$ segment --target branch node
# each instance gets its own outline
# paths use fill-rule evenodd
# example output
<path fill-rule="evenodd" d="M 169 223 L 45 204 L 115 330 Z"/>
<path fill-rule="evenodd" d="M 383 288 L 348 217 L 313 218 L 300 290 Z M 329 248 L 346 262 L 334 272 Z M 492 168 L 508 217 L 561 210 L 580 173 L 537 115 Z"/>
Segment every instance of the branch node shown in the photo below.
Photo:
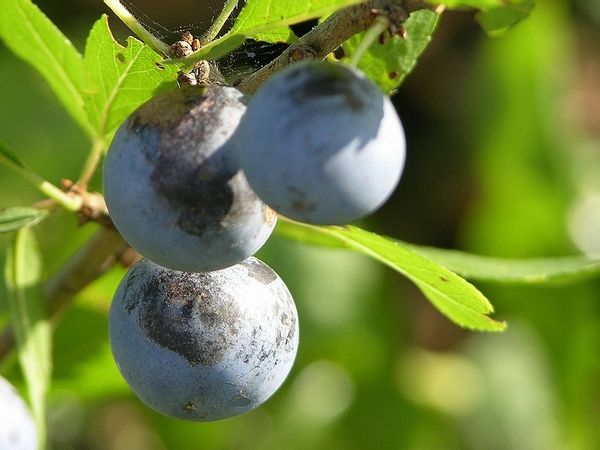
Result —
<path fill-rule="evenodd" d="M 318 54 L 316 50 L 308 45 L 300 44 L 295 44 L 290 47 L 289 51 L 288 62 L 291 63 L 297 62 L 303 60 L 316 59 Z"/>

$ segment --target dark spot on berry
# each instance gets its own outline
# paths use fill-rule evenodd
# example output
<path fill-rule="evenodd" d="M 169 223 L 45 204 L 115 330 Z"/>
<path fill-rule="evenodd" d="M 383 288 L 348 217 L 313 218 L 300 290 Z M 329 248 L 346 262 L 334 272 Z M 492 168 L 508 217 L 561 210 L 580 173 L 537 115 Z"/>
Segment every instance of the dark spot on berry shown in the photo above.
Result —
<path fill-rule="evenodd" d="M 206 89 L 195 86 L 185 86 L 166 96 L 169 103 L 163 102 L 165 95 L 159 96 L 165 109 L 159 114 L 178 117 L 176 122 L 162 121 L 152 118 L 152 113 L 159 113 L 157 109 L 145 106 L 133 117 L 131 126 L 138 126 L 137 131 L 148 145 L 142 147 L 142 151 L 154 169 L 151 175 L 151 180 L 157 193 L 168 200 L 169 204 L 178 215 L 177 224 L 187 234 L 202 236 L 209 230 L 223 229 L 223 223 L 238 223 L 237 217 L 246 215 L 246 205 L 252 205 L 258 199 L 252 190 L 239 188 L 247 185 L 242 172 L 237 168 L 235 151 L 226 142 L 216 148 L 214 141 L 225 133 L 233 131 L 228 121 L 235 123 L 235 119 L 230 119 L 227 112 L 243 106 L 236 99 L 224 94 L 221 87 L 215 86 Z M 156 151 L 156 138 L 160 142 Z"/>
<path fill-rule="evenodd" d="M 218 284 L 211 281 L 211 274 L 192 274 L 181 272 L 166 271 L 141 286 L 138 301 L 139 324 L 151 340 L 161 347 L 175 352 L 188 361 L 192 366 L 198 365 L 211 366 L 219 363 L 224 355 L 237 339 L 238 331 L 239 310 L 228 294 L 221 289 Z"/>

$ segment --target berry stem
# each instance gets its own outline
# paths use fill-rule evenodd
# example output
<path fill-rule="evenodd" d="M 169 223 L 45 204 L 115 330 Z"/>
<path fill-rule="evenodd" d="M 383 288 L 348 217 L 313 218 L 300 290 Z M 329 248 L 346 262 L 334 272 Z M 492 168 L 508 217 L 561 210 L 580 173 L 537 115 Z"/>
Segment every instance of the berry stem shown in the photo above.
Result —
<path fill-rule="evenodd" d="M 164 57 L 169 57 L 170 53 L 170 46 L 159 39 L 149 31 L 125 8 L 119 0 L 104 0 L 104 2 L 123 22 L 127 27 L 156 52 Z"/>
<path fill-rule="evenodd" d="M 218 17 L 215 20 L 210 27 L 199 39 L 201 46 L 203 46 L 209 43 L 214 40 L 222 29 L 225 24 L 238 4 L 239 0 L 227 0 L 227 1 Z"/>
<path fill-rule="evenodd" d="M 82 189 L 86 189 L 99 164 L 101 156 L 105 149 L 105 143 L 104 139 L 99 135 L 94 141 L 90 152 L 85 163 L 82 171 L 78 180 L 76 184 Z"/>
<path fill-rule="evenodd" d="M 380 35 L 386 31 L 391 21 L 385 16 L 381 15 L 376 17 L 372 24 L 364 34 L 360 42 L 355 51 L 350 58 L 349 65 L 357 68 L 360 61 L 373 43 L 378 39 Z"/>

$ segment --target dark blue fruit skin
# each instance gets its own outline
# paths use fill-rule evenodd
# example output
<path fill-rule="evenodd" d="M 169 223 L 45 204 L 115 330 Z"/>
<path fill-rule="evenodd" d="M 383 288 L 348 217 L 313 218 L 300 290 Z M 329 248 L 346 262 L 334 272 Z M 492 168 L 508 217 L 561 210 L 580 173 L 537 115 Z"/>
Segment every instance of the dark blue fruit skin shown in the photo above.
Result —
<path fill-rule="evenodd" d="M 150 407 L 167 416 L 192 421 L 212 421 L 239 415 L 261 405 L 279 388 L 291 369 L 298 346 L 298 318 L 293 300 L 284 283 L 272 269 L 253 256 L 241 263 L 223 270 L 205 273 L 191 273 L 168 270 L 144 259 L 134 265 L 127 273 L 116 291 L 109 314 L 109 338 L 115 360 L 123 376 L 137 396 Z"/>
<path fill-rule="evenodd" d="M 4 378 L 0 376 L 0 450 L 38 450 L 38 443 L 36 425 L 28 406 L 15 387 Z"/>
<path fill-rule="evenodd" d="M 276 214 L 261 201 L 249 186 L 239 166 L 237 155 L 229 140 L 246 108 L 241 93 L 234 88 L 210 85 L 206 86 L 188 86 L 161 94 L 138 108 L 119 128 L 110 147 L 104 164 L 103 181 L 104 194 L 110 215 L 117 229 L 129 244 L 145 257 L 171 269 L 195 272 L 220 269 L 237 263 L 256 252 L 270 236 L 276 221 Z"/>
<path fill-rule="evenodd" d="M 344 65 L 318 61 L 304 61 L 292 65 L 269 78 L 252 97 L 234 139 L 240 152 L 241 165 L 251 186 L 261 199 L 279 213 L 292 219 L 313 224 L 338 225 L 349 223 L 374 211 L 386 201 L 397 186 L 404 166 L 406 145 L 402 125 L 390 100 L 368 79 L 359 71 Z"/>

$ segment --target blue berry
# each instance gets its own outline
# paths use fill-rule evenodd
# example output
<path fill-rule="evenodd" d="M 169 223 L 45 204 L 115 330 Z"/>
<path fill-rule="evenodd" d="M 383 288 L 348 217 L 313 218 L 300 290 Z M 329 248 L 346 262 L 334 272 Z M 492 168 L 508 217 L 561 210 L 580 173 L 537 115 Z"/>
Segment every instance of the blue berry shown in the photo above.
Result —
<path fill-rule="evenodd" d="M 271 268 L 256 258 L 252 257 L 227 269 L 203 273 L 192 273 L 169 270 L 143 258 L 127 272 L 116 291 L 109 314 L 109 338 L 114 357 L 123 376 L 137 396 L 150 407 L 167 416 L 192 421 L 213 421 L 238 415 L 259 406 L 279 388 L 291 369 L 298 347 L 298 318 L 293 300 L 285 284 Z"/>
<path fill-rule="evenodd" d="M 234 265 L 256 252 L 270 236 L 276 221 L 276 214 L 256 196 L 239 167 L 236 151 L 228 142 L 246 108 L 242 94 L 234 88 L 215 85 L 203 86 L 188 86 L 158 95 L 137 109 L 119 128 L 110 147 L 104 164 L 103 181 L 104 194 L 110 215 L 117 229 L 129 244 L 141 254 L 159 264 L 172 269 L 194 272 L 214 270 Z"/>
<path fill-rule="evenodd" d="M 36 426 L 28 406 L 15 387 L 4 378 L 0 376 L 0 449 L 5 450 L 37 450 L 38 446 Z"/>
<path fill-rule="evenodd" d="M 263 84 L 249 102 L 247 110 L 241 121 L 235 140 L 240 152 L 241 165 L 251 186 L 260 198 L 280 214 L 299 221 L 316 224 L 346 224 L 373 212 L 387 200 L 398 184 L 405 161 L 405 138 L 402 125 L 390 100 L 378 87 L 359 71 L 348 66 L 320 61 L 307 61 L 297 63 L 275 74 Z"/>

